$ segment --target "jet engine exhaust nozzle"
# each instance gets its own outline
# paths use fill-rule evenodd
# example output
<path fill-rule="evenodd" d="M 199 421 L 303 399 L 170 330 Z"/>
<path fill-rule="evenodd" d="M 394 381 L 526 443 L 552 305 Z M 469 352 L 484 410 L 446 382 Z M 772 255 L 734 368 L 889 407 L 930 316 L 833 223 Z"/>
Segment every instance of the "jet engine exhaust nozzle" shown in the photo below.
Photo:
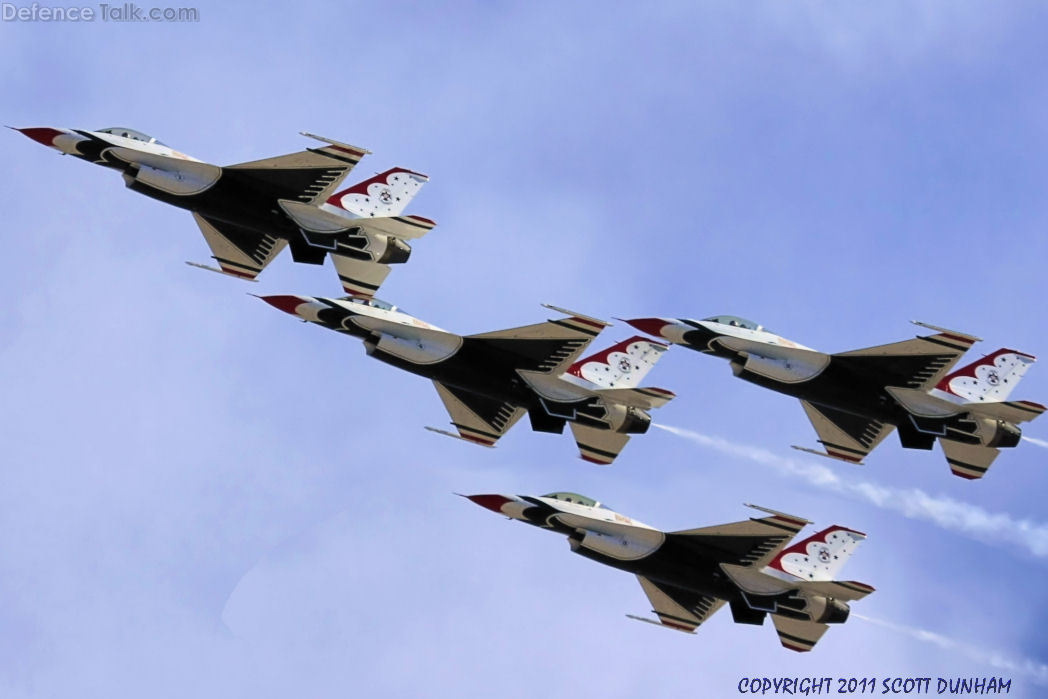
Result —
<path fill-rule="evenodd" d="M 397 238 L 388 238 L 385 250 L 376 262 L 382 264 L 398 264 L 407 262 L 410 257 L 412 250 L 408 244 Z"/>
<path fill-rule="evenodd" d="M 845 603 L 831 597 L 817 597 L 810 600 L 811 608 L 811 620 L 818 623 L 833 624 L 845 623 L 850 614 L 850 607 Z"/>
<path fill-rule="evenodd" d="M 643 434 L 647 432 L 652 422 L 651 416 L 643 409 L 630 406 L 626 408 L 624 420 L 616 431 L 623 434 Z"/>

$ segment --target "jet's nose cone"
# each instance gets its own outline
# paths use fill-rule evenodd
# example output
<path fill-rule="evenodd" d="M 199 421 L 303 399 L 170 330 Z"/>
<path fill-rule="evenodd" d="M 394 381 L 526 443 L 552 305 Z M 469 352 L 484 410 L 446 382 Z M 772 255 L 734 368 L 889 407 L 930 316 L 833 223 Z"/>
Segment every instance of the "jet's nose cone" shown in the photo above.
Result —
<path fill-rule="evenodd" d="M 264 301 L 276 308 L 292 315 L 298 315 L 297 310 L 299 306 L 308 303 L 308 301 L 297 296 L 291 295 L 270 295 L 259 297 Z"/>
<path fill-rule="evenodd" d="M 641 331 L 656 337 L 661 337 L 663 328 L 673 323 L 671 321 L 661 318 L 654 317 L 650 318 L 624 319 L 624 322 Z"/>
<path fill-rule="evenodd" d="M 511 499 L 501 495 L 493 494 L 482 494 L 480 495 L 467 495 L 465 497 L 475 503 L 497 513 L 502 514 L 502 506 L 512 501 Z"/>
<path fill-rule="evenodd" d="M 54 139 L 64 133 L 63 131 L 48 127 L 37 127 L 21 128 L 11 127 L 37 142 L 48 147 L 54 147 Z"/>

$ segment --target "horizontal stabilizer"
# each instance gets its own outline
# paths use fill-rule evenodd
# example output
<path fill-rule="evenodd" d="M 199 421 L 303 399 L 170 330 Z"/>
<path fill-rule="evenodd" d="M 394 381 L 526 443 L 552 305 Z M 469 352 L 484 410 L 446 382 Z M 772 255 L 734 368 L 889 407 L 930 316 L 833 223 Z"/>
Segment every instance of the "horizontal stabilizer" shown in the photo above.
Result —
<path fill-rule="evenodd" d="M 358 220 L 358 225 L 368 234 L 375 233 L 400 239 L 414 239 L 422 237 L 436 226 L 436 222 L 430 219 L 415 215 L 402 215 L 404 216 L 364 218 Z"/>
<path fill-rule="evenodd" d="M 845 601 L 861 599 L 875 591 L 873 587 L 860 582 L 827 580 L 821 581 L 790 581 L 764 573 L 751 566 L 743 566 L 721 562 L 720 567 L 733 583 L 746 593 L 758 597 L 770 597 L 796 591 L 826 596 Z"/>
<path fill-rule="evenodd" d="M 720 567 L 732 582 L 743 591 L 751 595 L 759 597 L 769 597 L 786 593 L 797 588 L 796 582 L 787 581 L 767 574 L 752 566 L 727 563 L 721 563 Z"/>
<path fill-rule="evenodd" d="M 772 618 L 781 643 L 785 648 L 798 652 L 807 652 L 811 650 L 828 629 L 828 625 L 807 620 L 799 620 L 785 617 L 773 613 Z"/>
<path fill-rule="evenodd" d="M 630 435 L 590 427 L 571 421 L 570 426 L 578 446 L 581 458 L 586 461 L 600 465 L 610 465 L 614 461 L 630 439 Z"/>
<path fill-rule="evenodd" d="M 942 391 L 934 391 L 935 395 L 916 389 L 887 386 L 886 391 L 903 407 L 914 416 L 929 418 L 945 418 L 964 412 L 1003 420 L 1014 423 L 1026 422 L 1034 419 L 1046 411 L 1046 406 L 1030 401 L 1013 401 L 995 400 L 975 402 L 962 402 L 955 397 L 952 401 L 942 397 L 948 395 Z"/>
<path fill-rule="evenodd" d="M 596 394 L 610 401 L 633 407 L 644 409 L 652 409 L 661 407 L 676 397 L 674 393 L 665 389 L 649 387 L 641 388 L 616 388 L 599 390 L 595 391 Z"/>
<path fill-rule="evenodd" d="M 338 276 L 346 293 L 354 297 L 373 298 L 390 272 L 390 266 L 364 260 L 360 260 L 331 252 L 330 256 Z"/>
<path fill-rule="evenodd" d="M 288 199 L 282 199 L 277 202 L 281 208 L 298 227 L 306 231 L 322 234 L 334 234 L 356 227 L 356 220 L 324 210 L 312 204 Z"/>
<path fill-rule="evenodd" d="M 800 589 L 844 601 L 854 601 L 865 597 L 876 590 L 872 586 L 856 581 L 815 581 L 798 583 Z"/>
<path fill-rule="evenodd" d="M 973 480 L 982 478 L 999 453 L 999 449 L 977 445 L 973 445 L 945 439 L 938 439 L 953 474 L 962 478 Z"/>
<path fill-rule="evenodd" d="M 434 221 L 415 215 L 387 217 L 352 218 L 306 203 L 289 199 L 282 199 L 277 202 L 281 208 L 298 227 L 305 231 L 322 235 L 332 235 L 348 231 L 355 228 L 361 229 L 363 234 L 377 234 L 400 239 L 415 239 L 423 236 L 436 226 Z"/>
<path fill-rule="evenodd" d="M 1034 419 L 1046 411 L 1046 406 L 1035 402 L 1022 400 L 1024 401 L 1009 401 L 998 403 L 989 403 L 971 404 L 966 406 L 971 412 L 1016 423 L 1026 422 Z"/>
<path fill-rule="evenodd" d="M 919 417 L 934 418 L 943 418 L 958 414 L 964 410 L 962 404 L 943 399 L 930 394 L 921 389 L 891 386 L 886 386 L 885 389 L 893 399 L 910 413 Z"/>

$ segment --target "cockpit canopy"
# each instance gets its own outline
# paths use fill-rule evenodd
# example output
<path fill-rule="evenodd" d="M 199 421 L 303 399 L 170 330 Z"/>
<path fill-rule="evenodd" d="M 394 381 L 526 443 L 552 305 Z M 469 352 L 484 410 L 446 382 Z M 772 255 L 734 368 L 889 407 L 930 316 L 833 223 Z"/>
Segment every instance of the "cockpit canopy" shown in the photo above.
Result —
<path fill-rule="evenodd" d="M 107 127 L 109 128 L 98 129 L 96 132 L 110 134 L 130 139 L 147 143 L 156 143 L 160 145 L 165 145 L 154 138 L 142 132 L 124 127 Z"/>
<path fill-rule="evenodd" d="M 541 497 L 559 500 L 591 507 L 597 507 L 604 508 L 601 503 L 585 496 L 571 492 L 553 492 Z"/>
<path fill-rule="evenodd" d="M 730 315 L 722 315 L 702 319 L 705 321 L 713 322 L 726 325 L 745 328 L 750 330 L 767 332 L 764 327 L 753 321 L 739 317 Z"/>
<path fill-rule="evenodd" d="M 368 299 L 362 297 L 348 296 L 343 298 L 345 300 L 354 303 L 365 305 L 383 310 L 389 311 L 404 312 L 396 306 L 388 302 L 375 298 Z"/>

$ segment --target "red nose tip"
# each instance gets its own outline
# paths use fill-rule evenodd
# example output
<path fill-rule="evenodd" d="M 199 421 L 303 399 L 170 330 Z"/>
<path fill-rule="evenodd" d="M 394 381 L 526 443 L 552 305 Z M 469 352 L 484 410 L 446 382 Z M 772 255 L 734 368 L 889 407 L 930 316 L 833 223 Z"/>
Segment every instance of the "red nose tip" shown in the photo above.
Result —
<path fill-rule="evenodd" d="M 661 330 L 665 327 L 672 324 L 661 318 L 640 318 L 638 319 L 625 320 L 625 322 L 637 329 L 656 337 L 661 337 Z"/>
<path fill-rule="evenodd" d="M 262 296 L 261 299 L 276 308 L 292 315 L 297 315 L 296 311 L 299 306 L 308 302 L 303 299 L 292 295 L 271 295 L 269 296 Z"/>
<path fill-rule="evenodd" d="M 28 137 L 37 142 L 49 147 L 53 147 L 55 138 L 63 133 L 62 131 L 48 127 L 32 127 L 30 128 L 24 128 L 16 129 Z"/>
<path fill-rule="evenodd" d="M 468 499 L 479 505 L 495 512 L 501 514 L 501 507 L 512 500 L 501 495 L 491 494 L 484 494 L 482 495 L 474 495 L 466 496 Z"/>

